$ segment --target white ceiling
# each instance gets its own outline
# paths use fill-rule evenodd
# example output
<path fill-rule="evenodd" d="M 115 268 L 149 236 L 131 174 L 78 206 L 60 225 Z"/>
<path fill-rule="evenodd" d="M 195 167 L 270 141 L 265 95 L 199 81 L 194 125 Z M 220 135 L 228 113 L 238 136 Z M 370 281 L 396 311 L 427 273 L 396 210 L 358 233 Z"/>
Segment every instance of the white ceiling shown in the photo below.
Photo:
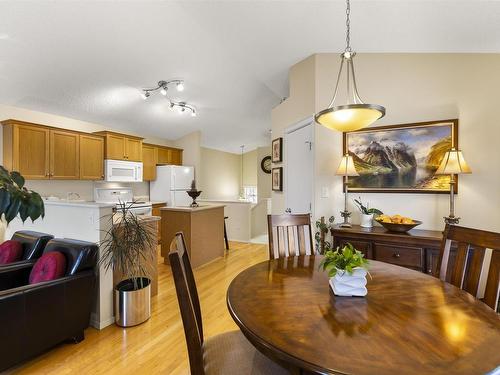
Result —
<path fill-rule="evenodd" d="M 0 2 L 0 103 L 71 117 L 149 136 L 175 139 L 195 130 L 202 130 L 203 145 L 234 152 L 244 143 L 247 150 L 269 142 L 270 112 L 288 92 L 287 71 L 291 65 L 316 52 L 338 52 L 344 48 L 345 1 L 305 1 L 4 1 Z M 500 52 L 500 1 L 454 1 L 352 0 L 352 45 L 357 52 Z M 172 92 L 173 99 L 185 100 L 197 107 L 199 117 L 182 116 L 168 110 L 166 100 L 159 95 L 143 102 L 138 89 L 154 85 L 159 79 L 183 78 L 187 88 L 181 93 Z"/>

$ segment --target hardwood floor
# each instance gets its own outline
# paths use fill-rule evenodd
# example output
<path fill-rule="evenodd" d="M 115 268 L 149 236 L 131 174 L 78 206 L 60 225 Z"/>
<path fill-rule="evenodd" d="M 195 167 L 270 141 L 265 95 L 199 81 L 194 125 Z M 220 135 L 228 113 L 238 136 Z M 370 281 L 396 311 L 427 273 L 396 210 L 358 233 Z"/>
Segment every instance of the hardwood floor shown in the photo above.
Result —
<path fill-rule="evenodd" d="M 152 299 L 152 318 L 142 325 L 125 329 L 112 325 L 100 331 L 90 328 L 85 331 L 86 339 L 78 344 L 61 344 L 50 351 L 8 372 L 15 374 L 144 374 L 189 374 L 188 360 L 183 328 L 169 265 L 159 263 L 159 294 Z M 224 257 L 194 270 L 201 303 L 205 336 L 209 337 L 222 332 L 237 329 L 227 310 L 226 303 L 226 291 L 232 279 L 244 269 L 268 258 L 267 245 L 231 242 L 231 249 Z"/>

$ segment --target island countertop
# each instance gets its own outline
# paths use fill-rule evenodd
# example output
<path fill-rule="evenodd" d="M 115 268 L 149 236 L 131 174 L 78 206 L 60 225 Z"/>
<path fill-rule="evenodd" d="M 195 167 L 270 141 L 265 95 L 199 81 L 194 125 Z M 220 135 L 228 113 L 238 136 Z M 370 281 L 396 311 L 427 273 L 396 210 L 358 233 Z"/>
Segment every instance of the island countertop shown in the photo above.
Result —
<path fill-rule="evenodd" d="M 226 206 L 222 204 L 220 205 L 201 205 L 198 207 L 178 206 L 168 206 L 160 208 L 161 211 L 169 211 L 188 212 L 196 212 L 206 210 L 214 209 L 224 207 Z"/>

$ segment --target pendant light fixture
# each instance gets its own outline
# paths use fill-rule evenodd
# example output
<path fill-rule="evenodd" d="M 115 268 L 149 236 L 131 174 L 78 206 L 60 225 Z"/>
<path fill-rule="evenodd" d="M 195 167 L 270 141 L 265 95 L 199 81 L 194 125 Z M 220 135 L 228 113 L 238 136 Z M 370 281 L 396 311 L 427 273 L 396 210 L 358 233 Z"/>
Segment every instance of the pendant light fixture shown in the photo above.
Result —
<path fill-rule="evenodd" d="M 351 49 L 350 42 L 350 0 L 347 0 L 346 17 L 346 47 L 344 51 L 340 56 L 341 62 L 334 93 L 331 101 L 328 107 L 315 115 L 315 121 L 319 124 L 331 129 L 337 130 L 343 132 L 354 131 L 368 126 L 385 115 L 385 107 L 375 104 L 365 104 L 360 98 L 357 87 L 354 69 L 353 59 L 356 53 Z M 344 65 L 346 69 L 347 95 L 347 104 L 339 105 L 334 104 L 338 93 L 340 79 L 341 79 Z"/>

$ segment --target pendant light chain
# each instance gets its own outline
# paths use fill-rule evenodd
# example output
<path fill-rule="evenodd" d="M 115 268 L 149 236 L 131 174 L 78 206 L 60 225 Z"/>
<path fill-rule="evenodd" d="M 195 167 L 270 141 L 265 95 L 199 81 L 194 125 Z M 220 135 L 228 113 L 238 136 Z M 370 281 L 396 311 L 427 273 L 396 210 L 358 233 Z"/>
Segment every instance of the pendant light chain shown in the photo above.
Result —
<path fill-rule="evenodd" d="M 346 45 L 345 52 L 351 52 L 352 50 L 350 44 L 350 0 L 346 0 Z"/>
<path fill-rule="evenodd" d="M 341 61 L 336 83 L 331 101 L 327 108 L 319 112 L 315 116 L 315 122 L 328 128 L 344 132 L 353 131 L 367 127 L 385 115 L 385 108 L 377 104 L 368 104 L 364 103 L 360 96 L 358 91 L 353 59 L 356 54 L 351 48 L 350 39 L 350 15 L 351 13 L 350 0 L 346 0 L 346 40 L 346 47 L 340 57 Z M 346 76 L 346 103 L 342 105 L 335 105 L 335 104 L 344 67 Z"/>

